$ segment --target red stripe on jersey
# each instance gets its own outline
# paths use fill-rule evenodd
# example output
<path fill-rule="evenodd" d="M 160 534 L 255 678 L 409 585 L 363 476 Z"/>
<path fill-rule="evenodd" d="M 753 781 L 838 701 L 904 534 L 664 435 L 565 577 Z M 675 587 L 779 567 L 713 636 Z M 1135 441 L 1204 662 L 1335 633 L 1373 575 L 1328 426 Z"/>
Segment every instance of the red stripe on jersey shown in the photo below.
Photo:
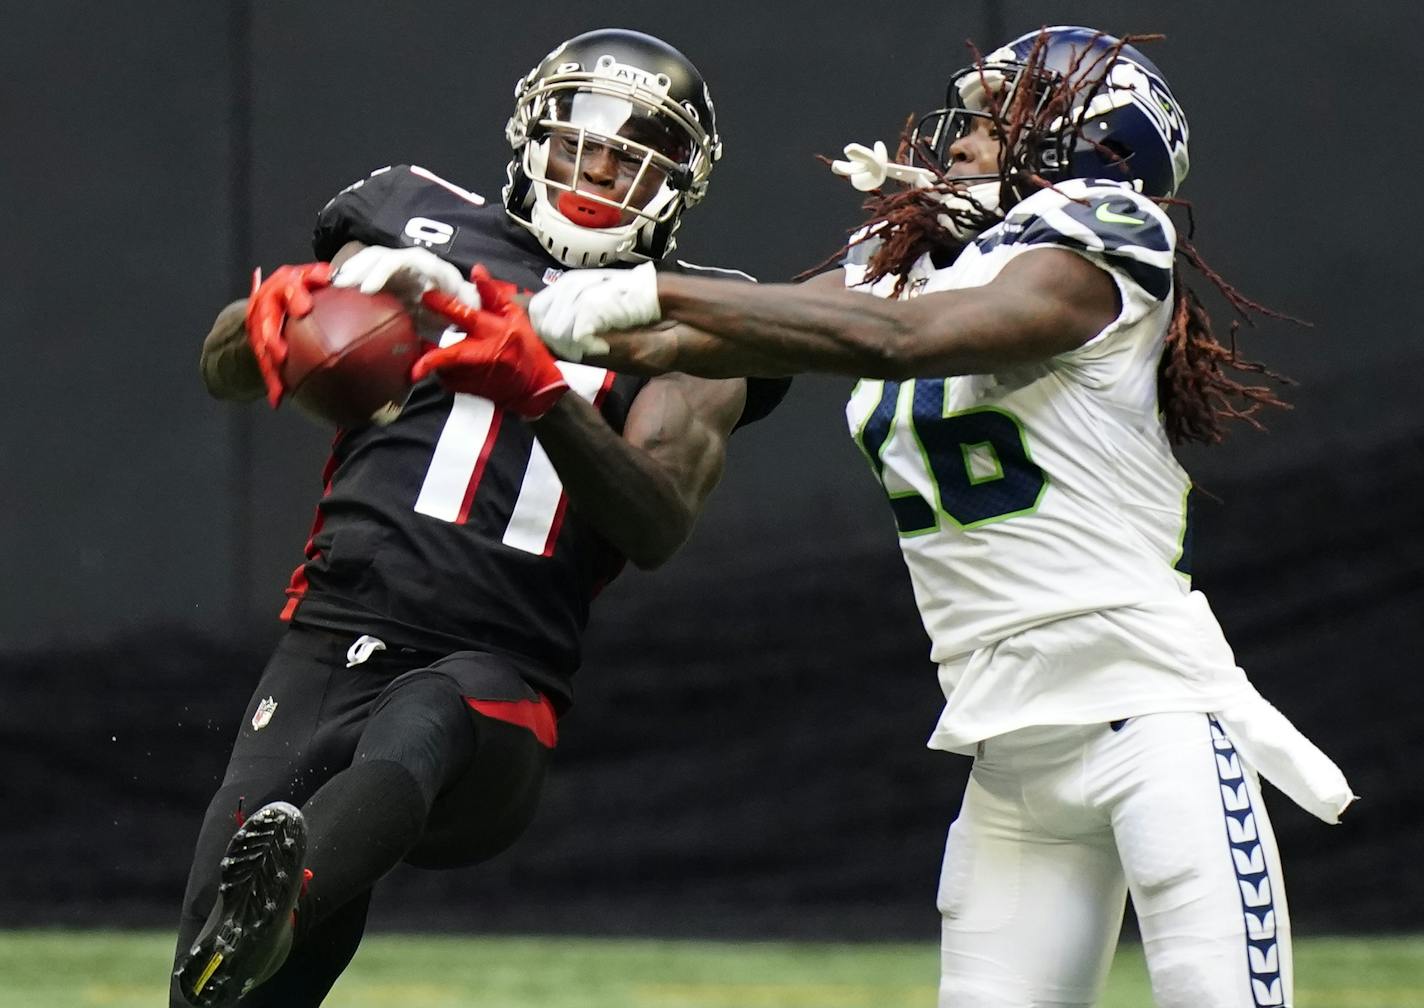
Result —
<path fill-rule="evenodd" d="M 484 470 L 495 445 L 503 418 L 503 411 L 496 407 L 493 413 L 489 430 L 475 465 L 456 519 L 456 524 L 463 524 L 467 521 L 470 509 Z"/>
<path fill-rule="evenodd" d="M 484 715 L 531 731 L 542 746 L 551 749 L 557 744 L 557 721 L 552 705 L 548 699 L 541 694 L 538 700 L 501 701 L 483 700 L 466 696 L 465 701 L 471 708 Z"/>
<path fill-rule="evenodd" d="M 280 614 L 279 618 L 284 621 L 290 621 L 309 586 L 306 574 L 306 565 L 320 556 L 320 551 L 314 547 L 314 539 L 323 527 L 324 516 L 318 504 L 308 539 L 304 547 L 304 560 L 293 572 L 285 592 L 289 597 Z M 324 466 L 322 475 L 323 483 L 322 500 L 329 495 L 337 465 L 335 447 L 345 432 L 338 432 L 332 446 L 332 452 Z"/>
<path fill-rule="evenodd" d="M 542 552 L 543 557 L 549 557 L 553 555 L 557 539 L 561 530 L 568 503 L 568 495 L 566 491 L 561 493 L 554 518 Z M 613 385 L 616 374 L 610 370 L 605 372 L 600 388 L 592 400 L 592 404 L 596 410 L 600 409 Z"/>
<path fill-rule="evenodd" d="M 616 375 L 613 371 L 609 370 L 605 374 L 600 388 L 591 402 L 596 409 L 600 409 L 613 385 Z"/>
<path fill-rule="evenodd" d="M 542 556 L 549 557 L 553 555 L 557 539 L 561 530 L 563 520 L 568 503 L 568 492 L 562 492 L 557 503 L 555 514 L 551 523 L 549 533 L 542 551 Z"/>

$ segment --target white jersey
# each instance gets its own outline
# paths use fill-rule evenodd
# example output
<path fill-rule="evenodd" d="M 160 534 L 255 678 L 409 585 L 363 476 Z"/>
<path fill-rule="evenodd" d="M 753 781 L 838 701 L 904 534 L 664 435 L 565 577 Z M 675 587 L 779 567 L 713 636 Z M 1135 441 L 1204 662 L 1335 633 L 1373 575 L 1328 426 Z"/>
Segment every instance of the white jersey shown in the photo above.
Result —
<path fill-rule="evenodd" d="M 1158 411 L 1157 371 L 1172 308 L 1173 225 L 1156 205 L 1121 183 L 1076 180 L 1039 192 L 1015 206 L 1005 221 L 982 234 L 949 267 L 938 269 L 924 256 L 911 270 L 902 298 L 984 285 L 1016 256 L 1047 247 L 1071 250 L 1108 272 L 1119 290 L 1121 313 L 1084 346 L 1042 362 L 991 374 L 894 382 L 862 380 L 846 408 L 850 428 L 889 495 L 914 590 L 948 702 L 931 745 L 954 750 L 1026 725 L 1085 723 L 1165 710 L 1217 710 L 1250 689 L 1203 598 L 1191 590 L 1186 545 L 1189 478 L 1173 457 Z M 858 285 L 865 274 L 864 253 L 846 263 L 848 286 Z M 888 297 L 895 278 L 882 278 L 870 290 Z"/>

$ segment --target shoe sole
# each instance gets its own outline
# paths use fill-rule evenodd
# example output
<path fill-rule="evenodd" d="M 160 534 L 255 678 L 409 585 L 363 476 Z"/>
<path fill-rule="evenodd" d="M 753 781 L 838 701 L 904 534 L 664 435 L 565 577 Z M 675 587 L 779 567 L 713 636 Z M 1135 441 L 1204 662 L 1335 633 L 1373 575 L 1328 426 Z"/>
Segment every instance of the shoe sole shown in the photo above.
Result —
<path fill-rule="evenodd" d="M 270 965 L 277 949 L 288 945 L 280 926 L 289 923 L 302 887 L 306 832 L 301 810 L 282 801 L 258 809 L 235 833 L 222 859 L 217 903 L 210 918 L 175 973 L 180 993 L 195 1008 L 228 1008 L 275 969 Z"/>

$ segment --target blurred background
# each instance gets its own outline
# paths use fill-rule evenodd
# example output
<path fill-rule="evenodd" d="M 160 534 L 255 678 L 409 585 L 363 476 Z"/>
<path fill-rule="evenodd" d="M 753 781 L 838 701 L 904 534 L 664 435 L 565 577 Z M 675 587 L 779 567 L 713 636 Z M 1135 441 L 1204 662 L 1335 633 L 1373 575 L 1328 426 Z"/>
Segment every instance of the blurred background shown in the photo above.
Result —
<path fill-rule="evenodd" d="M 1068 21 L 1168 37 L 1147 48 L 1191 116 L 1196 243 L 1210 263 L 1250 297 L 1314 323 L 1243 330 L 1242 347 L 1298 380 L 1294 411 L 1185 459 L 1203 489 L 1195 571 L 1256 685 L 1343 766 L 1363 800 L 1332 830 L 1271 793 L 1298 934 L 1424 928 L 1419 660 L 1424 641 L 1424 447 L 1416 244 L 1420 7 L 1325 2 L 781 2 L 538 4 L 142 0 L 129 4 L 1 2 L 0 321 L 10 388 L 0 408 L 0 927 L 50 923 L 168 926 L 174 919 L 198 822 L 279 624 L 282 589 L 306 537 L 330 435 L 297 415 L 212 402 L 197 380 L 197 350 L 218 307 L 245 293 L 250 268 L 307 260 L 314 214 L 335 191 L 382 165 L 413 162 L 497 200 L 509 154 L 502 135 L 515 80 L 566 36 L 612 24 L 658 33 L 687 52 L 709 80 L 726 146 L 706 203 L 687 216 L 678 255 L 783 281 L 833 252 L 859 217 L 859 196 L 815 159 L 851 141 L 894 140 L 907 116 L 939 106 L 947 74 L 968 62 L 967 38 L 987 49 L 1030 28 Z M 937 866 L 969 762 L 923 748 L 940 700 L 887 507 L 843 427 L 848 380 L 803 379 L 773 418 L 735 436 L 727 476 L 686 550 L 657 574 L 626 573 L 597 604 L 579 693 L 538 819 L 516 848 L 480 869 L 454 874 L 399 870 L 379 890 L 375 927 L 741 937 L 934 937 Z"/>

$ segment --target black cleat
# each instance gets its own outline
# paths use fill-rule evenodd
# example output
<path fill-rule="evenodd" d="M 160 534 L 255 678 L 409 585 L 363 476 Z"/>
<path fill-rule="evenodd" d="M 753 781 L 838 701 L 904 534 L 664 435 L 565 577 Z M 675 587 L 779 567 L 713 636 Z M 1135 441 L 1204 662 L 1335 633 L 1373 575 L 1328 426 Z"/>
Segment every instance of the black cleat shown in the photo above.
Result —
<path fill-rule="evenodd" d="M 226 1008 L 275 973 L 287 956 L 292 940 L 294 910 L 303 888 L 306 829 L 300 809 L 286 802 L 273 802 L 253 813 L 231 838 L 221 863 L 220 884 L 215 906 L 187 955 L 180 960 L 174 975 L 183 998 L 196 1008 Z"/>

